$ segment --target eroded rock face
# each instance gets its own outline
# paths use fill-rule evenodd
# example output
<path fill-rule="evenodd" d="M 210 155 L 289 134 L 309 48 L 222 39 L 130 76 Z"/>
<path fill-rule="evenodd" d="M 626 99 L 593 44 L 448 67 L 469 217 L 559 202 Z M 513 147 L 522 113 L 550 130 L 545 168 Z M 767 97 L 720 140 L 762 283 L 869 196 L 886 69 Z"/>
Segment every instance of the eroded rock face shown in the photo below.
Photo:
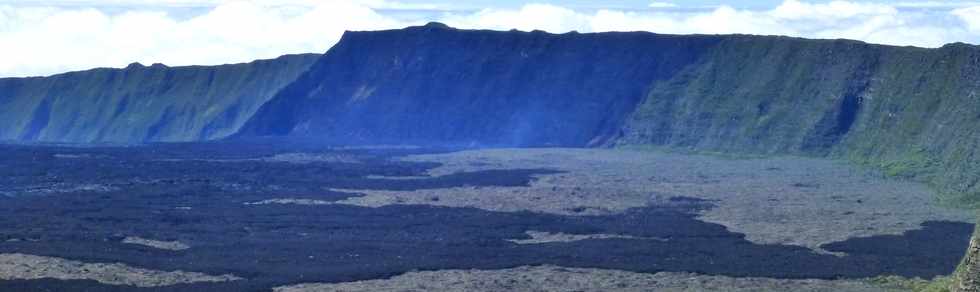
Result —
<path fill-rule="evenodd" d="M 957 281 L 954 285 L 951 290 L 955 292 L 976 292 L 980 291 L 980 224 L 978 224 L 977 231 L 975 233 L 966 257 L 964 261 L 962 269 L 958 272 Z"/>

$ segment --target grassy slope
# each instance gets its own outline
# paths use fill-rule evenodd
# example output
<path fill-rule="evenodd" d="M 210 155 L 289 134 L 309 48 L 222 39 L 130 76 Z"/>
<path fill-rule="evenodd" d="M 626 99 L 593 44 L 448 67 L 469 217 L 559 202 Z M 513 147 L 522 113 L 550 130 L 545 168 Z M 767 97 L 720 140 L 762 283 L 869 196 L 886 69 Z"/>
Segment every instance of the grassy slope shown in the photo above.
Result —
<path fill-rule="evenodd" d="M 291 81 L 317 59 L 319 55 L 308 54 L 283 56 L 277 59 L 256 61 L 251 63 L 214 66 L 169 67 L 158 65 L 147 67 L 136 64 L 123 69 L 99 69 L 61 74 L 49 77 L 0 79 L 0 140 L 66 142 L 80 143 L 97 142 L 136 143 L 152 141 L 189 141 L 215 139 L 231 134 L 266 101 L 283 86 Z"/>
<path fill-rule="evenodd" d="M 800 129 L 816 129 L 823 116 L 843 94 L 848 82 L 857 70 L 863 70 L 866 55 L 873 53 L 859 48 L 860 44 L 848 41 L 832 42 L 779 38 L 730 37 L 709 53 L 700 63 L 692 65 L 683 73 L 666 82 L 655 84 L 645 103 L 640 105 L 626 128 L 625 135 L 620 144 L 644 144 L 649 143 L 702 150 L 759 153 L 791 153 L 810 152 L 825 153 L 830 149 L 808 138 L 808 132 Z"/>

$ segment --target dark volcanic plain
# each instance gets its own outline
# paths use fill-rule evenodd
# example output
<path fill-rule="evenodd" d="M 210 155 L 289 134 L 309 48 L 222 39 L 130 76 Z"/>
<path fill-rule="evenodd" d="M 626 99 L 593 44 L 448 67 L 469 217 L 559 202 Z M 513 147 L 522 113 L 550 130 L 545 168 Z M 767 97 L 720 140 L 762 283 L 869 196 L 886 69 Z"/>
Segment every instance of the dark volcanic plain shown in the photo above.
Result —
<path fill-rule="evenodd" d="M 334 283 L 386 278 L 418 270 L 473 269 L 500 269 L 541 265 L 622 270 L 645 273 L 685 272 L 709 275 L 795 279 L 856 279 L 887 275 L 930 278 L 952 273 L 968 243 L 973 224 L 933 221 L 905 234 L 855 238 L 823 245 L 824 250 L 846 256 L 815 252 L 802 246 L 754 243 L 720 225 L 699 220 L 698 213 L 716 207 L 712 201 L 680 196 L 617 214 L 574 216 L 527 212 L 497 212 L 480 209 L 413 205 L 369 207 L 330 203 L 364 195 L 330 190 L 342 189 L 409 191 L 463 187 L 529 187 L 539 176 L 561 174 L 562 169 L 496 169 L 432 176 L 426 172 L 440 165 L 395 159 L 406 155 L 447 152 L 452 149 L 395 149 L 343 148 L 319 150 L 298 145 L 168 144 L 136 147 L 77 148 L 52 146 L 0 146 L 0 239 L 0 254 L 23 254 L 58 258 L 87 263 L 121 264 L 149 270 L 195 272 L 210 275 L 231 275 L 240 279 L 222 282 L 188 283 L 158 287 L 107 284 L 90 280 L 16 279 L 0 281 L 0 290 L 62 291 L 67 290 L 128 291 L 257 291 L 301 283 Z M 611 234 L 615 237 L 520 245 L 513 240 L 531 239 L 531 231 L 568 234 Z M 132 243 L 132 238 L 181 243 L 187 249 L 164 249 Z M 291 204 L 261 203 L 286 198 L 318 204 Z"/>

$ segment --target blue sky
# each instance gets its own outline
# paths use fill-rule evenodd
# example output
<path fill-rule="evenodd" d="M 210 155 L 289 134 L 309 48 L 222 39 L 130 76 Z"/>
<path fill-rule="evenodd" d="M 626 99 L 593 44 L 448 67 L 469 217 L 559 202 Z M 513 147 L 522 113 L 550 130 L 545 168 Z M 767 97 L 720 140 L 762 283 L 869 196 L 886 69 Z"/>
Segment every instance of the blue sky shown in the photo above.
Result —
<path fill-rule="evenodd" d="M 178 65 L 206 65 L 243 62 L 290 53 L 324 52 L 337 41 L 344 30 L 365 30 L 388 29 L 439 21 L 462 28 L 541 30 L 552 32 L 648 31 L 677 34 L 726 34 L 733 33 L 794 36 L 812 38 L 846 38 L 881 44 L 937 47 L 953 42 L 980 44 L 980 0 L 911 0 L 895 1 L 873 0 L 690 0 L 682 1 L 660 0 L 649 1 L 631 0 L 594 1 L 578 0 L 501 1 L 483 0 L 86 0 L 0 0 L 0 77 L 45 75 L 97 67 L 123 67 L 132 62 Z"/>

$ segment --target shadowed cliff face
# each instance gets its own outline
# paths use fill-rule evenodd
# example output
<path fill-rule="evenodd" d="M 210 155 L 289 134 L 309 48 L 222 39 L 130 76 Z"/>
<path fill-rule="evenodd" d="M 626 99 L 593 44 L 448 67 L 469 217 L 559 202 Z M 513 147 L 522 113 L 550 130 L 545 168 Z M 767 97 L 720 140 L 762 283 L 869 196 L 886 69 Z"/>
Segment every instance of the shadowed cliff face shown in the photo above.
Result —
<path fill-rule="evenodd" d="M 350 32 L 309 71 L 281 92 L 258 113 L 242 131 L 244 136 L 286 136 L 315 139 L 335 143 L 468 143 L 509 146 L 578 146 L 597 145 L 614 138 L 626 117 L 642 99 L 653 81 L 668 78 L 703 55 L 704 50 L 720 40 L 716 37 L 696 36 L 662 36 L 645 33 L 572 34 L 556 35 L 539 32 L 464 31 L 433 24 L 401 30 L 370 32 Z"/>
<path fill-rule="evenodd" d="M 245 64 L 213 66 L 169 67 L 157 64 L 149 67 L 134 64 L 124 69 L 98 69 L 62 74 L 49 77 L 0 79 L 0 140 L 84 143 L 96 142 L 133 143 L 164 141 L 188 141 L 207 140 L 224 137 L 236 131 L 255 111 L 258 107 L 312 64 L 319 55 L 291 55 L 272 60 L 263 60 Z"/>

